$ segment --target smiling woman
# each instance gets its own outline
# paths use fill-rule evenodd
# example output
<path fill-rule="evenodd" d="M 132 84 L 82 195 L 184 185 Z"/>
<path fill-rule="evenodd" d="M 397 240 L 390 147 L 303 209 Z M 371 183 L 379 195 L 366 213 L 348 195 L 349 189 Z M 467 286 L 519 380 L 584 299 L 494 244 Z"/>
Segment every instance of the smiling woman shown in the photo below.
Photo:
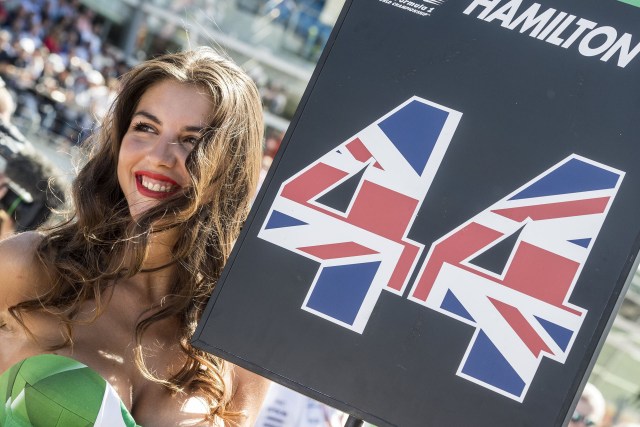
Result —
<path fill-rule="evenodd" d="M 50 425 L 51 417 L 81 417 L 77 424 L 65 421 L 65 425 L 141 425 L 160 426 L 193 425 L 252 425 L 266 388 L 267 381 L 191 346 L 189 341 L 247 214 L 259 173 L 262 136 L 262 113 L 258 91 L 249 77 L 234 64 L 205 47 L 193 51 L 168 55 L 143 63 L 122 78 L 122 89 L 98 133 L 88 141 L 89 155 L 73 186 L 74 210 L 67 221 L 52 229 L 20 234 L 0 243 L 0 269 L 4 274 L 0 287 L 0 372 L 5 372 L 0 378 L 0 425 L 19 420 L 24 425 Z M 78 388 L 55 383 L 72 378 Z M 56 365 L 74 365 L 61 376 Z M 43 404 L 42 397 L 64 400 Z"/>
<path fill-rule="evenodd" d="M 149 207 L 189 186 L 190 176 L 186 166 L 187 157 L 194 148 L 210 120 L 210 112 L 213 106 L 210 98 L 197 87 L 169 80 L 165 80 L 154 85 L 142 96 L 135 111 L 130 125 L 123 138 L 118 161 L 118 180 L 134 217 Z"/>

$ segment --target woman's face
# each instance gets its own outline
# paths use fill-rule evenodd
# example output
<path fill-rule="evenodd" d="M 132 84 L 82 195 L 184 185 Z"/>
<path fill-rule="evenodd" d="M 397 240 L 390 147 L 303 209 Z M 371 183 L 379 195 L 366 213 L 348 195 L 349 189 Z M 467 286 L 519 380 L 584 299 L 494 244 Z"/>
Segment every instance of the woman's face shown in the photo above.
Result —
<path fill-rule="evenodd" d="M 117 171 L 118 180 L 129 206 L 130 213 L 134 218 L 167 197 L 181 191 L 190 184 L 190 177 L 186 167 L 186 159 L 209 122 L 212 105 L 209 97 L 196 87 L 169 80 L 165 80 L 151 86 L 142 96 L 122 141 L 119 156 Z"/>

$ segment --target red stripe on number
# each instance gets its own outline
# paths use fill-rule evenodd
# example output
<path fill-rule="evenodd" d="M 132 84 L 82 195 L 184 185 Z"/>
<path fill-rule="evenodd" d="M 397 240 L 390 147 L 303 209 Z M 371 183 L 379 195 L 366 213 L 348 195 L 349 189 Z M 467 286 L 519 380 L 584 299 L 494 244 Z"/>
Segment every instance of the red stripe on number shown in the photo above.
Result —
<path fill-rule="evenodd" d="M 518 309 L 512 306 L 499 301 L 492 298 L 488 297 L 490 301 L 496 308 L 502 316 L 534 355 L 538 357 L 541 351 L 544 351 L 552 355 L 553 353 L 544 341 Z"/>
<path fill-rule="evenodd" d="M 319 245 L 297 248 L 300 250 L 323 260 L 332 259 L 343 258 L 366 255 L 378 254 L 378 252 L 370 248 L 358 244 L 354 242 L 345 242 L 341 243 Z"/>
<path fill-rule="evenodd" d="M 425 302 L 433 286 L 442 266 L 445 262 L 455 266 L 460 266 L 460 262 L 504 235 L 503 233 L 474 222 L 471 222 L 450 236 L 439 242 L 435 246 L 422 273 L 417 280 L 417 284 L 413 293 L 413 297 Z M 473 273 L 483 277 L 485 276 L 471 269 Z"/>
<path fill-rule="evenodd" d="M 404 237 L 413 219 L 414 213 L 418 205 L 418 201 L 402 194 L 365 180 L 362 184 L 361 188 L 347 218 L 347 222 L 384 237 L 397 241 Z"/>
<path fill-rule="evenodd" d="M 609 201 L 609 197 L 553 203 L 521 207 L 494 210 L 493 212 L 518 222 L 521 222 L 529 218 L 533 220 L 543 220 L 557 218 L 585 215 L 603 213 Z"/>
<path fill-rule="evenodd" d="M 348 175 L 349 173 L 320 162 L 309 169 L 284 186 L 281 195 L 286 198 L 299 203 L 304 204 Z"/>
<path fill-rule="evenodd" d="M 365 146 L 359 138 L 355 138 L 355 139 L 348 143 L 346 146 L 355 159 L 363 163 L 370 159 L 372 155 Z"/>
<path fill-rule="evenodd" d="M 525 242 L 521 242 L 505 276 L 504 285 L 540 300 L 564 309 L 579 316 L 580 312 L 568 308 L 563 305 L 564 300 L 569 293 L 570 288 L 578 271 L 579 263 Z"/>
<path fill-rule="evenodd" d="M 418 255 L 420 248 L 412 244 L 403 242 L 404 246 L 402 253 L 394 270 L 388 284 L 388 287 L 399 292 L 401 290 L 412 270 L 412 267 Z"/>

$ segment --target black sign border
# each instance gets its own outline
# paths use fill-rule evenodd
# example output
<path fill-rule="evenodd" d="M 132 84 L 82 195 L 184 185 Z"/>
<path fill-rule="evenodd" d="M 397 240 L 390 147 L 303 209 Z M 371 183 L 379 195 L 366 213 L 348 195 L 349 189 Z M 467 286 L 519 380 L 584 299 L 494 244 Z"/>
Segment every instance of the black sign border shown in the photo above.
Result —
<path fill-rule="evenodd" d="M 264 200 L 265 194 L 270 186 L 281 159 L 284 155 L 301 116 L 315 87 L 317 81 L 334 46 L 336 39 L 355 0 L 346 0 L 344 5 L 302 97 L 271 166 L 255 199 L 252 209 L 224 268 L 191 340 L 193 346 L 220 357 L 230 362 L 295 391 L 347 413 L 357 418 L 378 426 L 396 426 L 390 422 L 365 411 L 287 378 L 210 344 L 202 339 L 203 330 L 208 322 L 219 296 L 252 224 Z M 567 413 L 564 417 L 560 415 L 554 427 L 562 427 L 568 424 L 603 346 L 634 275 L 640 263 L 640 232 L 635 237 L 633 248 L 626 260 L 624 268 L 616 281 L 611 297 L 605 306 L 603 314 L 593 335 L 598 340 L 590 339 L 578 370 L 582 376 L 577 376 L 567 397 L 562 404 L 560 414 Z M 616 289 L 620 290 L 618 294 L 614 293 Z"/>

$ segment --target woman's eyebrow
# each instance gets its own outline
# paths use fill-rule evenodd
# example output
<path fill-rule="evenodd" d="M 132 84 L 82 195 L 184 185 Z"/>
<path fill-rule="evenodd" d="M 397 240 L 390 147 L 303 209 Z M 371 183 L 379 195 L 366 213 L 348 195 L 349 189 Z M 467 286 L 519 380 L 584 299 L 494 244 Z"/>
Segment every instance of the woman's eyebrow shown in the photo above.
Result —
<path fill-rule="evenodd" d="M 162 123 L 160 119 L 154 115 L 150 113 L 143 110 L 141 110 L 134 113 L 133 117 L 138 116 L 136 115 L 141 115 L 149 119 L 157 124 L 161 125 Z"/>
<path fill-rule="evenodd" d="M 133 117 L 140 115 L 145 117 L 159 125 L 162 125 L 162 121 L 156 116 L 144 110 L 140 110 L 134 113 Z M 207 126 L 198 126 L 192 125 L 194 126 L 186 126 L 182 129 L 187 132 L 202 133 Z"/>
<path fill-rule="evenodd" d="M 202 133 L 205 128 L 206 130 L 206 127 L 194 126 L 187 126 L 183 128 L 185 132 L 186 131 L 189 132 Z"/>

